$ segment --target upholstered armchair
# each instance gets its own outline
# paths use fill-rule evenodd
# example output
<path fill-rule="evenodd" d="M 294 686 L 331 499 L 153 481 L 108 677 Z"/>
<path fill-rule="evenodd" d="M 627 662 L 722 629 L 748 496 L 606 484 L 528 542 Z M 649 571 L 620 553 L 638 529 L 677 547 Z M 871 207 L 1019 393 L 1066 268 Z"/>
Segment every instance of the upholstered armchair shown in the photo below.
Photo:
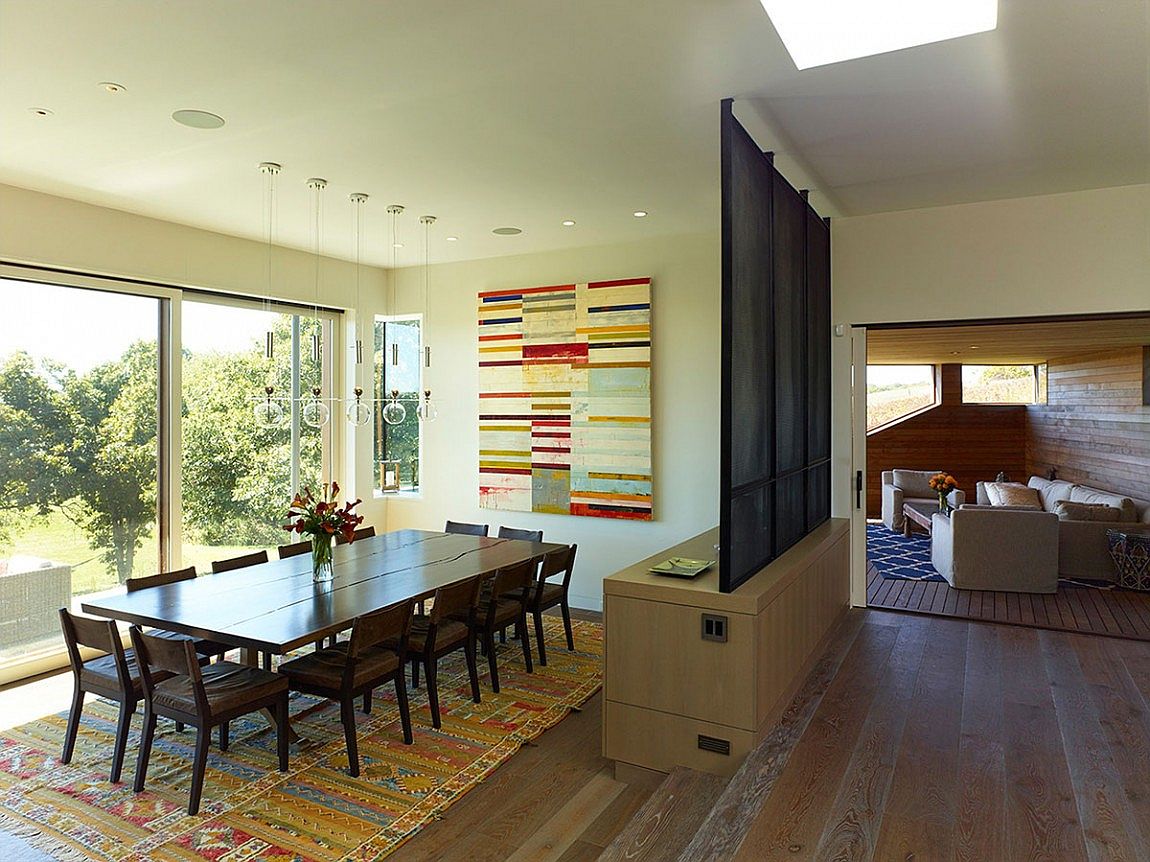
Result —
<path fill-rule="evenodd" d="M 930 488 L 929 479 L 941 470 L 922 471 L 897 469 L 882 472 L 882 521 L 891 530 L 902 532 L 904 527 L 903 505 L 907 502 L 937 502 L 937 493 Z M 965 503 L 965 494 L 961 489 L 956 489 L 947 497 L 951 507 L 956 509 Z"/>
<path fill-rule="evenodd" d="M 1030 593 L 1055 593 L 1058 586 L 1058 517 L 1052 513 L 1004 507 L 985 507 L 973 505 L 960 508 L 947 515 L 936 513 L 932 519 L 931 551 L 933 567 L 955 588 Z"/>

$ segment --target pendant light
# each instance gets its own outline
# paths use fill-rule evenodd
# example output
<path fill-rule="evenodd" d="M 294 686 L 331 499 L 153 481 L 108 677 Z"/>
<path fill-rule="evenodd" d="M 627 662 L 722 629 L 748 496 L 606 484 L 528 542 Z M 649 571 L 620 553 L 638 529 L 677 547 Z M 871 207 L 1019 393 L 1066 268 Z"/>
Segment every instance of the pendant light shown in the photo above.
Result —
<path fill-rule="evenodd" d="M 362 400 L 363 389 L 360 383 L 363 361 L 363 343 L 359 335 L 361 312 L 362 227 L 363 207 L 369 196 L 363 193 L 354 193 L 348 196 L 355 209 L 355 235 L 356 279 L 355 302 L 357 336 L 354 343 L 355 359 L 355 374 L 356 384 L 353 390 L 355 400 L 347 406 L 346 417 L 354 427 L 365 427 L 371 420 L 372 414 L 370 406 Z"/>
<path fill-rule="evenodd" d="M 314 268 L 314 313 L 317 326 L 319 323 L 319 295 L 322 223 L 322 194 L 327 185 L 326 179 L 314 178 L 307 179 L 307 187 L 313 191 L 313 246 Z M 311 427 L 320 428 L 327 424 L 330 418 L 330 409 L 321 398 L 322 390 L 318 385 L 312 389 L 312 397 L 304 406 L 301 413 L 302 422 Z M 322 348 L 319 330 L 312 335 L 312 359 L 318 365 L 322 360 Z"/>
<path fill-rule="evenodd" d="M 423 320 L 421 328 L 423 334 L 424 350 L 424 369 L 431 369 L 431 348 L 429 344 L 427 334 L 430 328 L 429 311 L 429 229 L 436 221 L 436 217 L 431 215 L 424 215 L 419 219 L 424 228 L 423 302 Z M 417 409 L 417 413 L 419 420 L 427 422 L 434 421 L 438 415 L 438 411 L 431 399 L 431 389 L 424 389 L 424 396 Z"/>
<path fill-rule="evenodd" d="M 271 300 L 273 273 L 273 251 L 275 228 L 276 204 L 276 178 L 282 169 L 280 164 L 272 162 L 264 162 L 259 164 L 259 170 L 265 179 L 264 200 L 266 241 L 267 247 L 267 281 L 263 309 L 267 314 L 271 314 Z M 269 381 L 264 388 L 264 397 L 258 400 L 253 411 L 257 425 L 264 428 L 276 428 L 284 422 L 283 409 L 275 399 L 275 388 Z M 270 366 L 274 356 L 274 332 L 269 328 L 265 334 L 265 358 Z M 271 378 L 271 370 L 269 366 L 267 377 Z"/>
<path fill-rule="evenodd" d="M 396 250 L 400 248 L 398 228 L 398 221 L 405 208 L 401 205 L 388 205 L 387 212 L 390 216 L 391 234 L 391 268 L 389 272 L 391 295 L 388 311 L 390 315 L 394 315 L 396 308 Z M 383 420 L 389 425 L 400 425 L 406 419 L 407 411 L 405 406 L 399 399 L 399 389 L 392 389 L 388 400 L 381 412 Z M 398 343 L 393 343 L 391 347 L 390 363 L 393 369 L 399 369 Z"/>

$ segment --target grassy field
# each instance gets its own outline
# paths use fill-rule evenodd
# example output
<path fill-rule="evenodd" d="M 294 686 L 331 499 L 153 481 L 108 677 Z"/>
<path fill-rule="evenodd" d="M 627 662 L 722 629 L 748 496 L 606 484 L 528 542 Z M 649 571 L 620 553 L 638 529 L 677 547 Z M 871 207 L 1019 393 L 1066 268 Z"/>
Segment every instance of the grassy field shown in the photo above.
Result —
<path fill-rule="evenodd" d="M 106 590 L 118 584 L 115 572 L 110 572 L 100 558 L 100 554 L 89 546 L 82 530 L 75 526 L 61 512 L 54 512 L 4 546 L 0 546 L 0 560 L 16 554 L 34 556 L 72 565 L 72 584 L 73 596 Z M 199 573 L 210 572 L 212 561 L 259 549 L 247 546 L 229 546 L 183 545 L 182 566 L 195 565 Z M 150 539 L 137 551 L 133 576 L 142 576 L 156 573 L 158 569 L 158 550 L 154 539 Z"/>

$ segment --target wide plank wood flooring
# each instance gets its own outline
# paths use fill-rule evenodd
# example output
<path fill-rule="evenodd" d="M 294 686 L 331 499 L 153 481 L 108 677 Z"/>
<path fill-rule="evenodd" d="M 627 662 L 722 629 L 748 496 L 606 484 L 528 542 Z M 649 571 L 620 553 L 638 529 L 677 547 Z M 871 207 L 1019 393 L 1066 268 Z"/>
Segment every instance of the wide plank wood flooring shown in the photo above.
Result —
<path fill-rule="evenodd" d="M 944 582 L 926 582 L 884 578 L 873 566 L 868 566 L 867 602 L 869 607 L 975 620 L 979 620 L 1150 641 L 1150 594 L 1124 590 L 1103 590 L 1063 586 L 1053 595 L 954 589 Z"/>
<path fill-rule="evenodd" d="M 1150 858 L 1150 644 L 1139 641 L 862 609 L 839 634 L 849 640 L 842 663 L 752 821 L 733 856 L 739 862 L 782 860 L 851 860 L 855 862 L 1013 862 L 1028 860 L 1134 862 Z"/>

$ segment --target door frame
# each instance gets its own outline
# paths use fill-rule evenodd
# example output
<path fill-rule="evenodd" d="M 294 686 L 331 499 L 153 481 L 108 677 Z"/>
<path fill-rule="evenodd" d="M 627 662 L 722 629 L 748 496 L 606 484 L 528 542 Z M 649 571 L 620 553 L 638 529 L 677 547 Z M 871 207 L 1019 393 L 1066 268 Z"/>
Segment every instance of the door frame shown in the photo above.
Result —
<path fill-rule="evenodd" d="M 866 514 L 866 450 L 867 446 L 866 427 L 866 394 L 867 330 L 865 326 L 850 326 L 851 350 L 851 466 L 850 541 L 851 605 L 857 607 L 865 607 L 867 603 Z"/>

